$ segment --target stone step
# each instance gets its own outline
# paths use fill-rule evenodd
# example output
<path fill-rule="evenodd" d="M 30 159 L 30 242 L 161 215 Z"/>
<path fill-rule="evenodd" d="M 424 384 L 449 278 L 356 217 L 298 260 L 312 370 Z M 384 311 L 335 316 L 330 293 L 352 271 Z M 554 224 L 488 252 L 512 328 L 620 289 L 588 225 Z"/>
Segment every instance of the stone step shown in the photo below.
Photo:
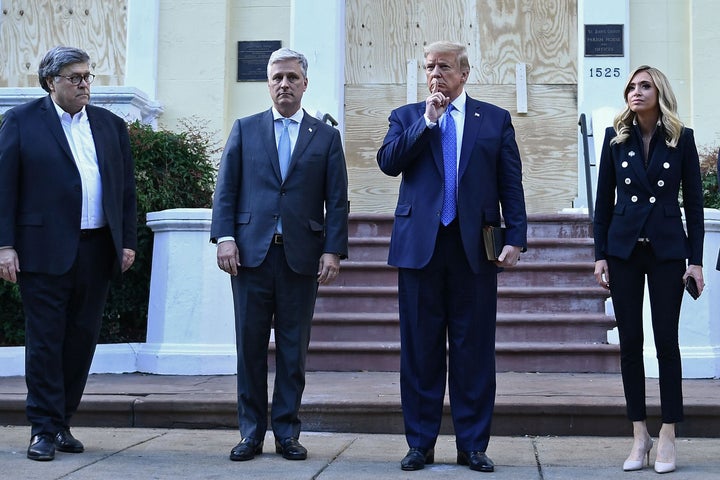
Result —
<path fill-rule="evenodd" d="M 605 301 L 608 295 L 606 291 L 597 286 L 571 287 L 548 287 L 528 286 L 523 288 L 513 287 L 498 287 L 498 312 L 557 313 L 594 313 L 603 312 Z M 315 312 L 348 312 L 393 313 L 398 312 L 397 287 L 387 286 L 326 286 L 319 289 Z"/>
<path fill-rule="evenodd" d="M 501 342 L 565 342 L 604 343 L 607 338 L 607 331 L 615 326 L 614 318 L 601 314 L 520 314 L 500 313 L 497 317 L 496 341 Z M 312 341 L 325 342 L 348 342 L 362 340 L 366 341 L 395 342 L 400 341 L 399 321 L 397 313 L 374 314 L 361 312 L 362 313 L 316 313 L 313 319 Z"/>
<path fill-rule="evenodd" d="M 498 286 L 543 286 L 552 285 L 557 287 L 564 286 L 574 287 L 579 286 L 591 287 L 596 285 L 593 275 L 594 264 L 589 262 L 565 262 L 543 263 L 521 261 L 515 267 L 506 269 L 498 275 Z M 397 269 L 382 261 L 344 261 L 341 265 L 341 272 L 332 285 L 347 287 L 384 286 L 393 287 L 397 286 L 398 273 Z"/>
<path fill-rule="evenodd" d="M 571 342 L 550 344 L 546 342 L 496 342 L 496 368 L 498 372 L 518 371 L 523 372 L 577 372 L 614 373 L 619 372 L 619 346 L 599 343 L 579 343 Z M 347 342 L 331 342 L 311 341 L 308 352 L 306 367 L 308 371 L 399 371 L 400 363 L 400 342 L 369 342 L 365 341 Z M 269 364 L 274 368 L 274 345 L 270 344 Z"/>

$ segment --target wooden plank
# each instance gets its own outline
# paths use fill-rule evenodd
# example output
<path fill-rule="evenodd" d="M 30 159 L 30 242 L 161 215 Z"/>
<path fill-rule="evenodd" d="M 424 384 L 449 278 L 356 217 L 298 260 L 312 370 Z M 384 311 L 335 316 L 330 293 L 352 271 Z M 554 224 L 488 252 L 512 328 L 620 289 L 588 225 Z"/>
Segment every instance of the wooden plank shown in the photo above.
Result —
<path fill-rule="evenodd" d="M 525 115 L 514 115 L 515 93 L 513 86 L 500 86 L 477 85 L 468 87 L 468 94 L 477 99 L 490 102 L 509 110 L 513 118 L 518 144 L 523 160 L 524 182 L 528 213 L 554 212 L 571 206 L 577 192 L 577 131 L 576 86 L 528 85 L 528 101 L 529 113 Z M 377 166 L 376 155 L 387 131 L 389 113 L 404 103 L 405 87 L 396 85 L 346 86 L 345 150 L 349 174 L 351 209 L 355 212 L 390 213 L 394 211 L 399 181 L 383 174 Z M 419 96 L 426 95 L 426 88 L 423 84 L 419 89 Z"/>
<path fill-rule="evenodd" d="M 70 2 L 58 2 L 54 0 L 7 0 L 2 2 L 2 13 L 0 17 L 0 35 L 3 47 L 0 51 L 0 86 L 21 87 L 38 87 L 37 70 L 43 55 L 51 48 L 60 44 L 85 49 L 91 57 L 91 68 L 97 76 L 96 81 L 102 85 L 123 85 L 126 51 L 127 0 L 86 0 Z"/>
<path fill-rule="evenodd" d="M 346 13 L 347 40 L 345 73 L 347 85 L 382 84 L 401 84 L 405 82 L 405 67 L 407 59 L 417 59 L 421 67 L 423 56 L 423 46 L 437 40 L 453 40 L 467 45 L 471 68 L 468 84 L 514 84 L 515 63 L 528 63 L 528 84 L 575 84 L 577 80 L 577 5 L 576 0 L 538 0 L 531 2 L 520 0 L 493 2 L 469 0 L 413 0 L 409 1 L 383 0 L 352 0 L 347 2 Z"/>

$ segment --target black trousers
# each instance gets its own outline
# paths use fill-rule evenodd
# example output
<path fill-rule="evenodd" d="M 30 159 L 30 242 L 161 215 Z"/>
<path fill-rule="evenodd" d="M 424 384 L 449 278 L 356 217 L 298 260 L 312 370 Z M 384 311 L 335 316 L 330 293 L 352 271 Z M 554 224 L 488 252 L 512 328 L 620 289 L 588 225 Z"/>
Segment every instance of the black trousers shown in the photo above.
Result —
<path fill-rule="evenodd" d="M 239 428 L 243 438 L 252 438 L 262 442 L 266 433 L 268 421 L 268 344 L 272 327 L 274 327 L 276 350 L 276 367 L 271 414 L 272 429 L 276 439 L 299 438 L 301 425 L 298 414 L 305 385 L 305 365 L 311 330 L 311 326 L 318 286 L 316 275 L 298 275 L 288 266 L 282 245 L 271 245 L 266 258 L 260 266 L 255 268 L 240 268 L 237 276 L 231 277 L 235 315 L 237 359 L 237 392 Z"/>
<path fill-rule="evenodd" d="M 663 423 L 675 423 L 683 420 L 682 374 L 680 353 L 678 341 L 678 326 L 684 287 L 682 280 L 686 267 L 684 260 L 658 261 L 650 245 L 638 245 L 627 261 L 614 257 L 608 257 L 611 294 L 619 333 L 621 354 L 621 368 L 628 418 L 632 421 L 646 420 L 645 377 L 643 358 L 643 303 L 645 279 L 647 280 L 652 318 L 652 324 L 659 369 L 659 381 L 662 419 Z"/>
<path fill-rule="evenodd" d="M 78 409 L 86 383 L 99 335 L 103 312 L 112 275 L 114 256 L 112 240 L 108 229 L 103 229 L 95 234 L 81 238 L 75 262 L 67 273 L 60 275 L 26 272 L 20 272 L 18 280 L 24 310 L 26 329 L 26 354 L 25 373 L 27 389 L 26 414 L 31 424 L 31 435 L 42 433 L 54 434 L 59 430 L 68 428 L 71 418 Z"/>

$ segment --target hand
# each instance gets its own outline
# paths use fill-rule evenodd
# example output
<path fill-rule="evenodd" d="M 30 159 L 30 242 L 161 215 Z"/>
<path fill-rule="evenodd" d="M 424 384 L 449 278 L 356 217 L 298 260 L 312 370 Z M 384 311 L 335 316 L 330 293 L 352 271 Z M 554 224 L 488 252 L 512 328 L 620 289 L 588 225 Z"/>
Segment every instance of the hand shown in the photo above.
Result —
<path fill-rule="evenodd" d="M 687 277 L 691 276 L 695 279 L 698 289 L 698 293 L 702 294 L 704 287 L 704 279 L 702 269 L 702 267 L 697 265 L 689 265 L 686 270 L 685 274 L 683 276 L 683 283 L 685 283 Z"/>
<path fill-rule="evenodd" d="M 336 254 L 330 253 L 326 253 L 321 256 L 319 263 L 318 279 L 316 280 L 321 284 L 329 284 L 336 278 L 340 270 L 340 257 Z"/>
<path fill-rule="evenodd" d="M 431 95 L 427 97 L 425 114 L 431 122 L 436 123 L 445 111 L 450 102 L 450 98 L 445 96 L 443 93 L 438 90 L 438 79 L 433 79 L 431 83 Z"/>
<path fill-rule="evenodd" d="M 135 251 L 131 249 L 123 249 L 123 257 L 122 261 L 121 270 L 124 273 L 131 267 L 134 262 L 135 258 Z"/>
<path fill-rule="evenodd" d="M 520 247 L 509 245 L 504 245 L 503 249 L 498 259 L 495 263 L 498 267 L 511 267 L 516 265 L 519 260 L 521 249 Z"/>
<path fill-rule="evenodd" d="M 4 248 L 0 250 L 0 278 L 8 281 L 12 283 L 17 283 L 17 272 L 20 272 L 18 256 L 14 248 Z"/>
<path fill-rule="evenodd" d="M 594 275 L 597 283 L 602 287 L 610 291 L 610 279 L 608 267 L 606 260 L 599 260 L 595 262 Z"/>
<path fill-rule="evenodd" d="M 231 240 L 221 242 L 217 246 L 217 257 L 218 267 L 222 270 L 234 276 L 237 275 L 240 264 L 239 257 L 239 251 L 235 241 Z"/>

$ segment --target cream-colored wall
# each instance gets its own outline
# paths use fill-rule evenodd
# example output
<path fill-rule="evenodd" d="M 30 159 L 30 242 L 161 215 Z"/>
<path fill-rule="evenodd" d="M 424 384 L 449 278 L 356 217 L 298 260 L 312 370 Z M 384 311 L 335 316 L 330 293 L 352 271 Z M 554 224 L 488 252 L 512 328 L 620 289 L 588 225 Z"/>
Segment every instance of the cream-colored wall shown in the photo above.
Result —
<path fill-rule="evenodd" d="M 720 100 L 715 83 L 720 73 L 720 30 L 716 24 L 720 14 L 720 3 L 716 0 L 630 0 L 630 68 L 643 64 L 647 64 L 658 68 L 667 75 L 677 99 L 680 118 L 688 126 L 694 129 L 698 146 L 720 145 Z"/>
<path fill-rule="evenodd" d="M 703 146 L 720 146 L 720 95 L 717 85 L 717 80 L 720 76 L 720 29 L 717 22 L 720 17 L 720 3 L 716 0 L 693 0 L 690 20 L 692 36 L 690 50 L 692 61 L 690 66 L 692 71 L 691 91 L 692 119 L 698 145 Z"/>
<path fill-rule="evenodd" d="M 248 41 L 280 40 L 283 47 L 289 47 L 291 0 L 247 0 L 243 1 L 231 0 L 228 14 L 227 51 L 226 62 L 228 66 L 226 81 L 227 92 L 224 131 L 228 134 L 235 119 L 243 117 L 269 108 L 272 104 L 266 82 L 237 82 L 237 41 Z M 308 88 L 313 88 L 310 81 Z"/>
<path fill-rule="evenodd" d="M 184 119 L 205 127 L 208 132 L 214 133 L 218 141 L 224 143 L 226 135 L 224 128 L 226 101 L 226 78 L 231 75 L 226 60 L 227 43 L 226 38 L 228 3 L 237 3 L 231 0 L 161 0 L 158 41 L 158 80 L 157 95 L 165 110 L 159 119 L 160 127 L 179 132 Z"/>

